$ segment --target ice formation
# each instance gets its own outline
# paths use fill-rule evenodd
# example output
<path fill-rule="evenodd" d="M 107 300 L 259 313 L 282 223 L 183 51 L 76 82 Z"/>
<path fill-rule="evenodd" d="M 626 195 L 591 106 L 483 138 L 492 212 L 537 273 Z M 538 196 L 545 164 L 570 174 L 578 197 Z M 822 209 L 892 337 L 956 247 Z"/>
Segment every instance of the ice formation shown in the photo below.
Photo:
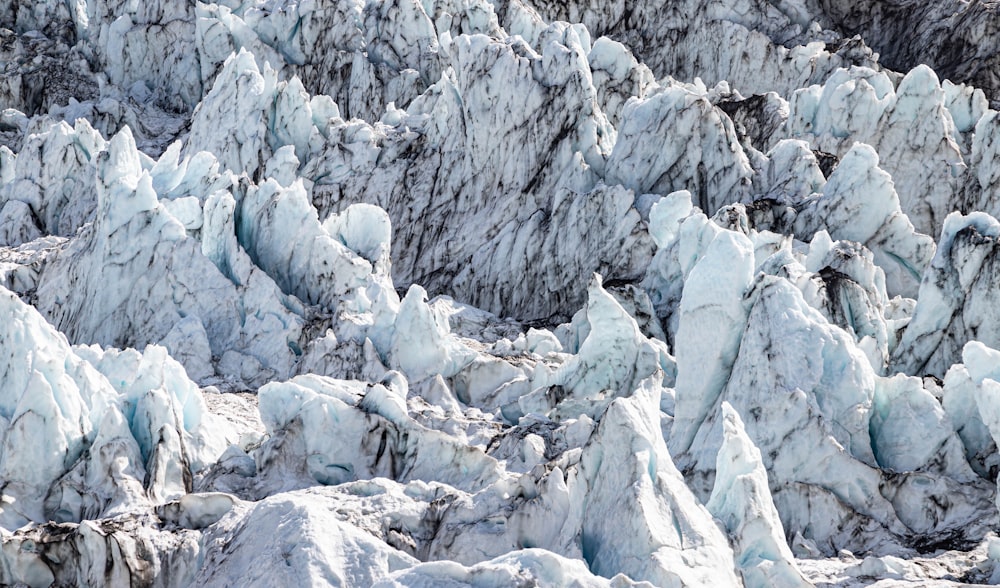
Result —
<path fill-rule="evenodd" d="M 1000 220 L 995 12 L 988 3 L 782 1 L 316 0 L 70 2 L 12 0 L 0 17 L 0 585 L 608 586 L 950 585 L 999 581 L 1000 301 L 996 293 Z"/>

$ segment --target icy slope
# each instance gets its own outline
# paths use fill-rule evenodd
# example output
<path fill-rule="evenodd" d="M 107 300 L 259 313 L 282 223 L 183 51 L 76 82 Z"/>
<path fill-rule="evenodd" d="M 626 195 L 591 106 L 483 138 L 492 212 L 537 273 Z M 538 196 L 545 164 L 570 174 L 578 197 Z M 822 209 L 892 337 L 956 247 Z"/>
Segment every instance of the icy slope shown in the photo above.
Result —
<path fill-rule="evenodd" d="M 996 321 L 997 129 L 988 5 L 857 5 L 809 1 L 551 2 L 544 0 L 269 0 L 209 2 L 12 2 L 0 16 L 0 585 L 671 586 L 946 585 L 999 579 L 997 476 L 1000 464 L 1000 322 Z"/>

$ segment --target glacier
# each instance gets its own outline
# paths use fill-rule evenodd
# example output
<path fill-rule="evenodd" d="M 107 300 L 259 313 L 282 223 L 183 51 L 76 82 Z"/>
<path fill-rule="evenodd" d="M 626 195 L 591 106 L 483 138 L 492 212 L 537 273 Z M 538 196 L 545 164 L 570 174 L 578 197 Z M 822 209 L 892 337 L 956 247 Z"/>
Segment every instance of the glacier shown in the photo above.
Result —
<path fill-rule="evenodd" d="M 1000 583 L 1000 315 L 998 307 L 1000 189 L 996 7 L 986 2 L 838 2 L 827 0 L 268 0 L 10 1 L 0 8 L 0 584 L 19 586 L 657 586 L 949 586 Z"/>

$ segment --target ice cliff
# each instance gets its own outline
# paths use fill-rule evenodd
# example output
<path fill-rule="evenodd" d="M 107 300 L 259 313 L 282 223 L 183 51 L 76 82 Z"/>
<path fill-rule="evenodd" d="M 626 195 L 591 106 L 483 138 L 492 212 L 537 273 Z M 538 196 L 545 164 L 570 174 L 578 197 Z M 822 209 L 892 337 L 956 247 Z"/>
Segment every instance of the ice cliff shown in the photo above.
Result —
<path fill-rule="evenodd" d="M 481 0 L 9 1 L 0 11 L 0 585 L 267 586 L 660 586 L 956 585 L 1000 580 L 998 475 L 1000 432 L 1000 222 L 995 7 L 985 3 L 839 2 L 831 0 L 734 0 L 620 1 Z"/>

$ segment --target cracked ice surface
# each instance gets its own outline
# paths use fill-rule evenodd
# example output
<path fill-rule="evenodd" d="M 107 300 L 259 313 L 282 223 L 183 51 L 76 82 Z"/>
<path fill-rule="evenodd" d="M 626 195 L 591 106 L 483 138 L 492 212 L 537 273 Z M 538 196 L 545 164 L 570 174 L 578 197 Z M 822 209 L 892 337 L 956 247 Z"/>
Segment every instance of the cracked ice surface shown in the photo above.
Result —
<path fill-rule="evenodd" d="M 988 3 L 806 0 L 480 0 L 12 1 L 0 14 L 0 585 L 271 586 L 917 586 L 999 582 L 1000 362 L 1000 225 L 995 6 Z"/>

